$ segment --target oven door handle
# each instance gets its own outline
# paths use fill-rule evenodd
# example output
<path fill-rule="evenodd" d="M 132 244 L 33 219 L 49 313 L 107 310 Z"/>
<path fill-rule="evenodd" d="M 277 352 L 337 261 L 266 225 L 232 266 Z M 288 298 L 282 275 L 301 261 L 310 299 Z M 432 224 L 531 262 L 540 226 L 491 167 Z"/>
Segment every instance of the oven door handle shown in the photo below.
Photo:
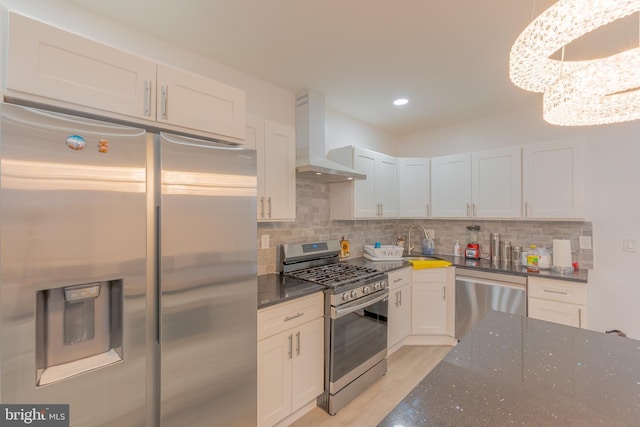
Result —
<path fill-rule="evenodd" d="M 343 308 L 338 308 L 332 313 L 331 318 L 333 319 L 337 319 L 351 313 L 373 304 L 384 300 L 388 298 L 388 291 L 385 291 L 382 295 L 377 297 L 373 299 L 368 299 L 368 300 L 357 305 Z"/>

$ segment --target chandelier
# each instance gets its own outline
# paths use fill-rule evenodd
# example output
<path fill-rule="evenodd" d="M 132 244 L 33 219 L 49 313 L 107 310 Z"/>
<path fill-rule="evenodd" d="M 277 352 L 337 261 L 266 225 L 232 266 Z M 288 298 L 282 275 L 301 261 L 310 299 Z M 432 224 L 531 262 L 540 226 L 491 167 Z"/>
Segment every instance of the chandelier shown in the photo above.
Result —
<path fill-rule="evenodd" d="M 560 0 L 529 24 L 515 42 L 510 52 L 510 77 L 514 84 L 526 90 L 543 93 L 543 117 L 549 123 L 568 126 L 596 125 L 640 119 L 640 48 L 635 48 L 603 58 L 580 61 L 555 60 L 549 57 L 561 49 L 564 57 L 564 48 L 567 44 L 600 27 L 616 20 L 640 11 L 640 0 Z"/>

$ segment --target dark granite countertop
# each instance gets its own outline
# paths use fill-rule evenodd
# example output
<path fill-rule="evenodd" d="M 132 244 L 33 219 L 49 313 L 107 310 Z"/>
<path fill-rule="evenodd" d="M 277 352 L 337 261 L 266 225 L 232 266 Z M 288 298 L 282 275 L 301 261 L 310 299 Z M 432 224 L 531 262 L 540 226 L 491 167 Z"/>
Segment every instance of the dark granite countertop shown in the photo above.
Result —
<path fill-rule="evenodd" d="M 538 272 L 528 272 L 525 266 L 513 265 L 509 265 L 492 263 L 486 259 L 473 260 L 462 257 L 455 257 L 451 255 L 436 254 L 432 257 L 451 262 L 453 266 L 457 268 L 484 271 L 502 274 L 506 274 L 530 277 L 538 277 L 552 279 L 587 283 L 588 279 L 588 269 L 580 269 L 576 272 L 565 274 L 548 269 L 543 269 Z M 411 265 L 409 262 L 400 260 L 396 261 L 371 261 L 364 258 L 345 259 L 342 261 L 378 269 L 386 272 Z M 421 257 L 423 254 L 417 253 L 405 256 Z"/>
<path fill-rule="evenodd" d="M 259 275 L 257 279 L 258 287 L 258 309 L 264 308 L 273 305 L 323 291 L 325 287 L 321 285 L 299 279 L 281 275 L 276 273 L 276 274 Z"/>
<path fill-rule="evenodd" d="M 509 425 L 540 426 L 635 426 L 640 424 L 640 341 L 624 338 L 505 313 L 490 312 L 380 423 L 379 427 L 404 426 L 488 426 Z"/>

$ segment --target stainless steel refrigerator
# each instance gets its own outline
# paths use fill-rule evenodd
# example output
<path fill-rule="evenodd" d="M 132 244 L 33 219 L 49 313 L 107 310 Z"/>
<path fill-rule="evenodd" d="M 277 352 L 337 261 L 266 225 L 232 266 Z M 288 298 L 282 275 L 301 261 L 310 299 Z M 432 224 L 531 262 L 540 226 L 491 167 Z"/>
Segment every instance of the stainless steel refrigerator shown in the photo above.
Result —
<path fill-rule="evenodd" d="M 0 104 L 0 404 L 69 404 L 71 426 L 171 426 L 254 425 L 256 416 L 256 289 L 255 152 L 229 145 L 164 134 L 151 134 L 142 129 L 14 105 Z"/>

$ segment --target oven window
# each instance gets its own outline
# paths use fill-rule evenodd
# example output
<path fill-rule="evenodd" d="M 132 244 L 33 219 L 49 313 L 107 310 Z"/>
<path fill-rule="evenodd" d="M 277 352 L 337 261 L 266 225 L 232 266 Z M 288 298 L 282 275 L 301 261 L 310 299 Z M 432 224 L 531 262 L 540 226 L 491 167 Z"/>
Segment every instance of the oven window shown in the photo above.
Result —
<path fill-rule="evenodd" d="M 384 300 L 336 319 L 331 319 L 331 362 L 330 381 L 335 382 L 380 352 L 387 348 L 387 313 L 388 301 Z"/>

